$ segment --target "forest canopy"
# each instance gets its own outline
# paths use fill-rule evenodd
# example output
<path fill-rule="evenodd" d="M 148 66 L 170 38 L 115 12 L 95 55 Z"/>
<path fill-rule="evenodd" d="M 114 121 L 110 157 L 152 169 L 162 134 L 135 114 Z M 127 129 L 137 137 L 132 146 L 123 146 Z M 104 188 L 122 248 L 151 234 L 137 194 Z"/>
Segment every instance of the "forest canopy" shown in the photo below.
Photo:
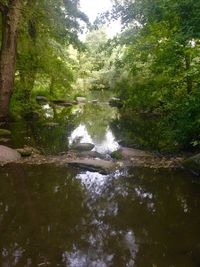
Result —
<path fill-rule="evenodd" d="M 15 116 L 36 109 L 35 99 L 38 94 L 54 99 L 63 98 L 73 99 L 76 94 L 82 95 L 91 90 L 111 90 L 123 100 L 124 109 L 129 109 L 133 113 L 159 114 L 162 118 L 158 126 L 162 131 L 163 137 L 168 140 L 172 147 L 198 147 L 200 143 L 200 114 L 199 110 L 200 102 L 200 27 L 200 2 L 192 0 L 177 1 L 173 0 L 115 0 L 111 11 L 99 16 L 94 25 L 90 25 L 87 17 L 80 9 L 79 1 L 66 0 L 32 1 L 15 0 L 11 1 L 0 0 L 1 24 L 0 91 L 0 109 L 1 117 L 6 117 L 9 113 Z M 122 24 L 122 32 L 112 39 L 107 36 L 105 27 L 100 23 L 111 20 L 120 19 Z M 87 26 L 90 31 L 82 43 L 79 38 L 79 34 Z"/>

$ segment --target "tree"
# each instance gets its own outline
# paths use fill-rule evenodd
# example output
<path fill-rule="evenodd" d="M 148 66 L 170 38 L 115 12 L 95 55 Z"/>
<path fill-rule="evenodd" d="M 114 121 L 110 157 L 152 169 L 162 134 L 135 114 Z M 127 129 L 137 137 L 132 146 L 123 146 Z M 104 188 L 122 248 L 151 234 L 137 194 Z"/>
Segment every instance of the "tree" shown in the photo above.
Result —
<path fill-rule="evenodd" d="M 8 116 L 8 109 L 11 95 L 14 87 L 14 83 L 16 64 L 17 39 L 18 36 L 20 19 L 22 11 L 23 4 L 24 0 L 10 0 L 6 3 L 2 2 L 0 4 L 0 10 L 2 18 L 2 40 L 0 58 L 0 117 L 4 118 Z"/>
<path fill-rule="evenodd" d="M 81 20 L 87 23 L 88 19 L 79 9 L 79 1 L 67 0 L 45 0 L 41 1 L 37 0 L 31 1 L 15 0 L 1 1 L 0 7 L 2 15 L 2 42 L 0 68 L 0 116 L 4 118 L 8 116 L 10 99 L 14 88 L 14 83 L 17 58 L 17 73 L 20 78 L 21 85 L 24 89 L 25 95 L 29 98 L 31 90 L 34 86 L 34 83 L 38 72 L 47 72 L 49 79 L 59 76 L 59 73 L 63 73 L 64 66 L 62 58 L 56 52 L 61 46 L 64 51 L 69 44 L 80 46 L 80 41 L 78 41 L 78 33 L 80 29 L 80 25 L 79 21 Z M 48 51 L 50 59 L 48 62 L 53 65 L 46 67 L 43 59 L 45 56 L 48 60 Z M 59 67 L 57 69 L 58 75 L 52 71 L 56 69 L 56 65 Z"/>

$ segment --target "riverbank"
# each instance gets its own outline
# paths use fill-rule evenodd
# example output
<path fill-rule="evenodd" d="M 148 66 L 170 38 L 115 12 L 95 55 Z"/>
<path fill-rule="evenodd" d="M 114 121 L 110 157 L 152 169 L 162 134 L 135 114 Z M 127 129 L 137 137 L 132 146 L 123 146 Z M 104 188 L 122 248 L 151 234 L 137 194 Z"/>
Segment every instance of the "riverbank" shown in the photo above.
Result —
<path fill-rule="evenodd" d="M 28 156 L 24 153 L 25 156 L 18 158 L 15 160 L 5 160 L 1 162 L 1 166 L 5 166 L 12 162 L 13 163 L 21 165 L 45 165 L 49 164 L 57 166 L 67 166 L 67 165 L 86 170 L 92 171 L 96 171 L 102 173 L 110 173 L 114 171 L 132 167 L 145 167 L 149 168 L 158 169 L 162 168 L 169 169 L 181 168 L 184 158 L 180 157 L 170 157 L 158 156 L 148 153 L 144 151 L 135 149 L 127 148 L 123 148 L 122 151 L 123 151 L 121 159 L 105 158 L 99 158 L 97 153 L 81 153 L 74 151 L 69 151 L 65 154 L 64 152 L 59 155 L 43 155 L 38 153 L 33 148 L 31 154 Z M 18 149 L 21 153 L 28 150 Z M 29 151 L 32 150 L 29 147 Z"/>

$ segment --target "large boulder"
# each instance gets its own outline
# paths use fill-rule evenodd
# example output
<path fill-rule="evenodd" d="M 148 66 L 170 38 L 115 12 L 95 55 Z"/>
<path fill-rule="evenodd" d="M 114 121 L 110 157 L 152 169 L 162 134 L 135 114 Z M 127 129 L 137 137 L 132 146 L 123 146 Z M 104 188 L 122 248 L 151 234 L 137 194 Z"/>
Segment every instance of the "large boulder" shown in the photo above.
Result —
<path fill-rule="evenodd" d="M 79 168 L 85 170 L 93 172 L 98 172 L 105 175 L 110 173 L 111 172 L 115 170 L 116 165 L 111 161 L 102 160 L 90 159 L 76 159 L 78 160 L 74 160 L 68 163 L 68 165 Z"/>
<path fill-rule="evenodd" d="M 109 158 L 110 158 L 110 156 L 105 154 L 98 153 L 97 151 L 79 151 L 81 152 L 77 152 L 77 156 L 81 158 L 90 158 L 97 159 L 97 158 L 105 160 Z"/>
<path fill-rule="evenodd" d="M 88 143 L 77 143 L 76 145 L 76 143 L 72 145 L 71 148 L 72 150 L 81 151 L 91 151 L 95 146 L 94 144 Z"/>
<path fill-rule="evenodd" d="M 183 166 L 194 173 L 198 174 L 199 176 L 200 174 L 200 154 L 198 154 L 194 156 L 189 158 L 184 161 L 183 162 Z"/>
<path fill-rule="evenodd" d="M 120 148 L 120 149 L 116 151 L 111 154 L 111 157 L 118 160 L 127 160 L 131 161 L 132 159 L 139 158 L 151 157 L 152 156 L 151 154 L 141 150 L 137 149 L 130 148 L 124 147 Z"/>
<path fill-rule="evenodd" d="M 19 153 L 15 150 L 11 148 L 4 146 L 0 145 L 0 162 L 10 162 L 19 160 L 21 157 Z"/>

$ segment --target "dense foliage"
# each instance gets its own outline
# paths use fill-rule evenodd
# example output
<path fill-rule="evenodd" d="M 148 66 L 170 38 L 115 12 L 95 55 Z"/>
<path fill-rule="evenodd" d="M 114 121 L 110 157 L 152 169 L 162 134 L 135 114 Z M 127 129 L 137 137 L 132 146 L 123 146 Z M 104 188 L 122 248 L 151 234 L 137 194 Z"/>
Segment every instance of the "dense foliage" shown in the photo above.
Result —
<path fill-rule="evenodd" d="M 199 26 L 200 22 L 200 2 L 192 0 L 176 1 L 151 0 L 151 1 L 142 0 L 130 1 L 115 1 L 115 5 L 113 16 L 120 16 L 125 29 L 119 38 L 119 42 L 126 47 L 122 58 L 117 64 L 118 71 L 116 73 L 116 86 L 118 89 L 118 93 L 125 103 L 125 106 L 141 113 L 154 114 L 160 114 L 162 117 L 159 126 L 163 131 L 163 138 L 170 140 L 172 147 L 186 147 L 199 145 L 200 139 L 200 88 L 199 84 L 200 70 L 200 30 Z"/>
<path fill-rule="evenodd" d="M 12 112 L 17 113 L 30 108 L 31 99 L 35 99 L 35 95 L 50 95 L 52 98 L 63 97 L 70 93 L 71 86 L 76 76 L 77 64 L 70 52 L 74 46 L 77 49 L 82 49 L 82 45 L 78 37 L 82 27 L 88 23 L 87 17 L 79 9 L 79 1 L 73 1 L 69 0 L 61 1 L 59 0 L 55 1 L 47 0 L 39 1 L 27 1 L 23 6 L 17 43 L 17 62 L 15 80 L 15 89 L 12 97 L 11 108 Z M 4 28 L 3 22 L 1 26 L 3 34 Z"/>
<path fill-rule="evenodd" d="M 17 115 L 35 109 L 35 95 L 45 95 L 53 99 L 63 98 L 68 99 L 72 98 L 76 95 L 83 95 L 89 90 L 115 90 L 123 101 L 125 109 L 129 110 L 128 114 L 133 118 L 135 113 L 160 116 L 158 126 L 163 140 L 168 140 L 159 147 L 167 150 L 166 145 L 170 144 L 170 149 L 199 147 L 200 143 L 200 46 L 200 2 L 192 0 L 177 1 L 173 0 L 115 0 L 112 12 L 100 17 L 99 22 L 108 19 L 122 19 L 123 32 L 110 41 L 104 27 L 97 29 L 95 25 L 87 35 L 83 43 L 79 40 L 78 35 L 84 25 L 88 24 L 88 19 L 79 9 L 79 1 L 66 0 L 48 1 L 24 1 L 17 44 L 17 61 L 15 79 L 15 88 L 10 107 L 11 112 Z M 9 2 L 0 0 L 0 11 Z M 2 21 L 1 27 L 3 33 L 4 26 Z"/>

